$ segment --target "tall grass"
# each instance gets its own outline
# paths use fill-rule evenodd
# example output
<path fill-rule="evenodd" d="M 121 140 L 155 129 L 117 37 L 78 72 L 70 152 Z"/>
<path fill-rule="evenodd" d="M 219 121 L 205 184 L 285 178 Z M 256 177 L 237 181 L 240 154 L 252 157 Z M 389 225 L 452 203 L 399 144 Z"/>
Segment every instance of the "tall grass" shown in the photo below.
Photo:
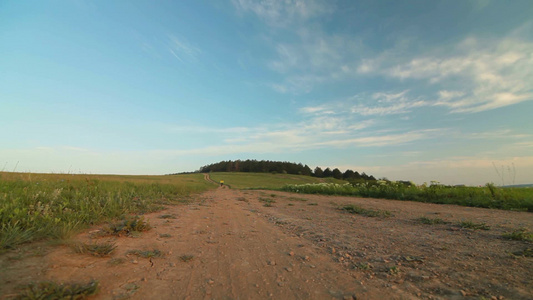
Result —
<path fill-rule="evenodd" d="M 408 185 L 398 182 L 379 181 L 375 182 L 368 182 L 356 184 L 334 184 L 328 183 L 293 185 L 286 185 L 280 190 L 291 192 L 313 194 L 337 195 L 367 197 L 414 201 L 444 204 L 452 204 L 465 206 L 527 211 L 533 212 L 533 189 L 525 188 L 497 188 L 492 184 L 488 184 L 483 187 L 450 187 L 437 184 L 417 186 L 413 185 Z"/>
<path fill-rule="evenodd" d="M 154 179 L 150 182 L 149 178 L 138 179 L 132 176 L 133 182 L 127 181 L 128 177 L 67 175 L 20 174 L 0 173 L 0 249 L 11 248 L 22 243 L 45 238 L 63 238 L 80 229 L 87 226 L 116 218 L 126 214 L 151 212 L 162 208 L 162 204 L 170 204 L 181 200 L 191 193 L 202 191 L 210 187 L 203 179 L 201 175 L 182 178 L 172 183 L 161 183 L 161 178 Z"/>

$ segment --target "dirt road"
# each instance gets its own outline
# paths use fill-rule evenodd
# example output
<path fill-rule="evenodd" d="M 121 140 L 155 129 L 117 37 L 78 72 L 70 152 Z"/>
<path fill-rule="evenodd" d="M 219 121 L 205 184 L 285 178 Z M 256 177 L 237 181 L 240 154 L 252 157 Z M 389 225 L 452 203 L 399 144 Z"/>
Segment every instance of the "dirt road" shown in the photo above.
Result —
<path fill-rule="evenodd" d="M 35 246 L 22 249 L 16 258 L 14 253 L 1 256 L 0 294 L 9 295 L 15 293 L 14 286 L 34 280 L 83 281 L 98 279 L 101 289 L 95 299 L 353 299 L 477 299 L 481 297 L 501 299 L 533 299 L 533 265 L 531 257 L 520 257 L 510 254 L 532 246 L 529 242 L 503 240 L 502 234 L 521 227 L 533 229 L 533 219 L 530 213 L 503 211 L 385 200 L 302 195 L 265 191 L 239 191 L 221 187 L 198 196 L 190 205 L 171 206 L 165 211 L 144 215 L 154 228 L 138 237 L 98 238 L 97 242 L 112 241 L 118 246 L 111 257 L 100 258 L 74 253 L 67 247 L 43 248 L 36 253 Z M 388 210 L 394 215 L 386 218 L 374 218 L 352 214 L 339 210 L 339 204 L 357 204 L 366 208 Z M 489 224 L 490 230 L 462 230 L 455 223 L 463 219 Z M 148 250 L 159 249 L 165 256 L 148 259 L 126 254 L 131 250 Z M 414 219 L 422 217 L 438 217 L 451 223 L 436 225 L 421 224 Z M 94 242 L 89 233 L 78 235 L 75 240 Z"/>

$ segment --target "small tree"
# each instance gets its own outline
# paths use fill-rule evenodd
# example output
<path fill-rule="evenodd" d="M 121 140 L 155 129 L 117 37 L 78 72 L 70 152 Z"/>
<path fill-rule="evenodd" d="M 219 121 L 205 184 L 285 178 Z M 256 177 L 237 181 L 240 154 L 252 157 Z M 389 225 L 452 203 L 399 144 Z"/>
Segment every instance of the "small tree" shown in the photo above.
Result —
<path fill-rule="evenodd" d="M 343 175 L 341 171 L 337 168 L 335 168 L 332 172 L 332 176 L 337 179 L 342 179 Z"/>
<path fill-rule="evenodd" d="M 317 166 L 314 170 L 313 176 L 314 175 L 316 177 L 323 177 L 323 170 L 319 167 Z"/>

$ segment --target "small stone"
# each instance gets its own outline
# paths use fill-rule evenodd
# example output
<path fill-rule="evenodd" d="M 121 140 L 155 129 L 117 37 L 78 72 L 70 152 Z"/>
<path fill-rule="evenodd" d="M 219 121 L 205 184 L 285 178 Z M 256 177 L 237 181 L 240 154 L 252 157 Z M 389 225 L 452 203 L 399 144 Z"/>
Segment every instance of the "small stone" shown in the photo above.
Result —
<path fill-rule="evenodd" d="M 210 279 L 208 280 L 208 284 L 214 284 L 214 281 Z"/>
<path fill-rule="evenodd" d="M 305 256 L 304 259 L 304 260 L 309 261 L 310 259 L 310 257 L 309 256 Z"/>
<path fill-rule="evenodd" d="M 283 287 L 284 285 L 284 283 L 282 282 L 278 282 L 278 286 Z"/>
<path fill-rule="evenodd" d="M 464 290 L 461 290 L 460 292 L 464 298 L 465 296 L 466 298 L 467 294 Z"/>
<path fill-rule="evenodd" d="M 292 272 L 292 268 L 288 267 L 287 267 L 284 269 L 288 272 Z"/>
<path fill-rule="evenodd" d="M 332 254 L 336 253 L 336 249 L 332 247 L 331 249 L 331 253 L 334 253 Z"/>
<path fill-rule="evenodd" d="M 172 251 L 168 251 L 168 254 L 171 255 L 172 253 Z"/>
<path fill-rule="evenodd" d="M 134 264 L 138 264 L 138 261 L 137 260 L 133 260 L 132 263 Z"/>
<path fill-rule="evenodd" d="M 146 276 L 145 278 L 144 276 L 142 279 L 141 277 L 141 281 L 146 282 L 147 280 Z"/>
<path fill-rule="evenodd" d="M 289 251 L 289 256 L 294 256 L 295 254 L 292 250 L 290 253 Z"/>
<path fill-rule="evenodd" d="M 316 266 L 314 265 L 309 265 L 311 269 L 312 268 L 316 268 Z"/>
<path fill-rule="evenodd" d="M 268 262 L 268 266 L 269 265 L 273 266 L 277 264 L 276 263 L 274 260 L 269 260 Z"/>
<path fill-rule="evenodd" d="M 255 287 L 258 288 L 259 288 L 259 284 L 255 284 Z"/>

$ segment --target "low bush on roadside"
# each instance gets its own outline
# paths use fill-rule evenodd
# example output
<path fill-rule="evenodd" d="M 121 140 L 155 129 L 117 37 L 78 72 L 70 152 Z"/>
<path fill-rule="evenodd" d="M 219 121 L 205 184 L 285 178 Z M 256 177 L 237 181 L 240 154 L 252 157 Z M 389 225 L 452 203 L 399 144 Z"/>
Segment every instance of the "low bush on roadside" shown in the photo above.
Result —
<path fill-rule="evenodd" d="M 134 216 L 135 217 L 127 216 L 122 220 L 111 224 L 107 226 L 103 229 L 103 232 L 112 235 L 120 236 L 123 235 L 132 235 L 132 234 L 150 230 L 151 228 L 147 221 L 144 220 L 144 217 Z"/>

